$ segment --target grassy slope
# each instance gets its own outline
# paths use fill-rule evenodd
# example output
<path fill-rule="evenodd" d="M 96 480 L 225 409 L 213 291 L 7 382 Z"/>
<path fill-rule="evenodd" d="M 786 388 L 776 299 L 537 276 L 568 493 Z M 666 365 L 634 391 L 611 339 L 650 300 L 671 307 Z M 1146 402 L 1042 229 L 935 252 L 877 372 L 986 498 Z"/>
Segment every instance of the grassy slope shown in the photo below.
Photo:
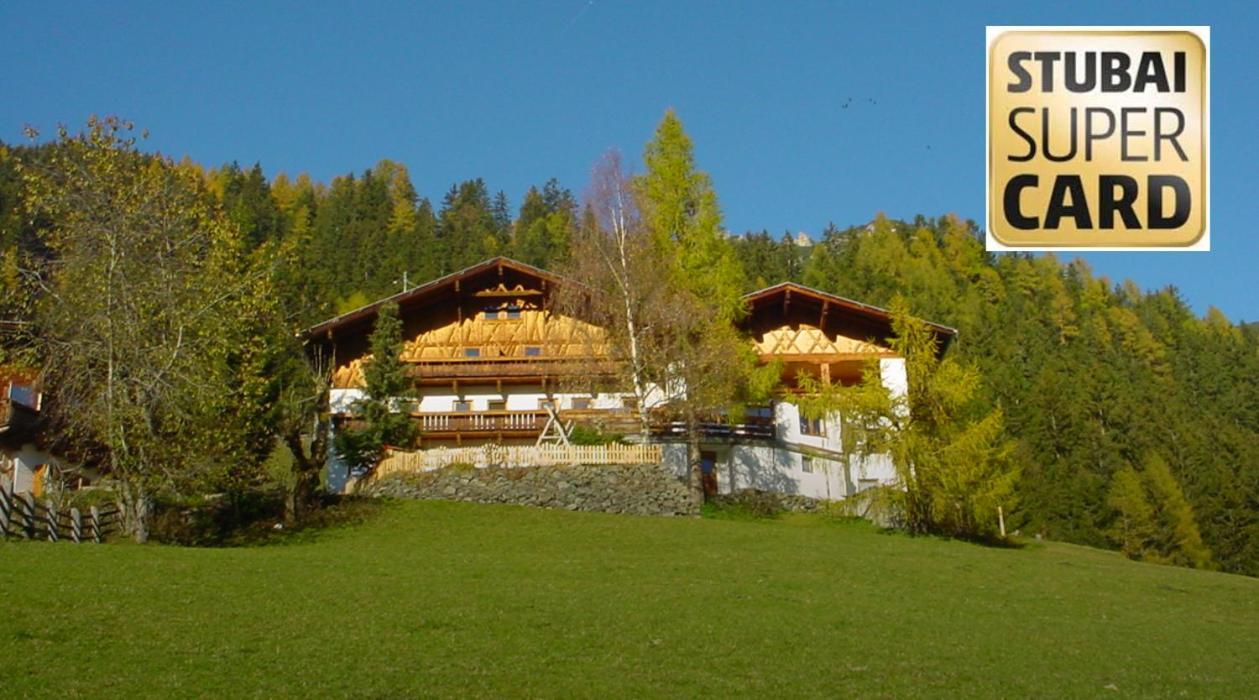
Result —
<path fill-rule="evenodd" d="M 226 549 L 0 543 L 0 689 L 0 695 L 302 695 L 493 694 L 564 696 L 744 694 L 771 695 L 1168 695 L 1186 691 L 1195 696 L 1248 695 L 1259 687 L 1259 580 L 1128 562 L 1113 554 L 1053 543 L 1012 550 L 878 533 L 863 525 L 800 517 L 774 522 L 644 518 L 445 503 L 399 503 L 364 525 L 327 532 L 314 540 L 278 546 Z"/>

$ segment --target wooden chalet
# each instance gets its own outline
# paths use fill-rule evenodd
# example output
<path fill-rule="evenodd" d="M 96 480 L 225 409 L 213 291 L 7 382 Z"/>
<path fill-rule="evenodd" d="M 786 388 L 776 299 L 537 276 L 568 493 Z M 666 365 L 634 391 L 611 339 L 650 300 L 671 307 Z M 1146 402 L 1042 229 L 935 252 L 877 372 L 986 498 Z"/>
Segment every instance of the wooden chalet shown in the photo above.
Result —
<path fill-rule="evenodd" d="M 613 383 L 615 366 L 604 329 L 558 312 L 553 304 L 555 290 L 566 281 L 551 272 L 499 256 L 320 323 L 304 331 L 306 341 L 332 359 L 333 384 L 331 404 L 339 422 L 352 419 L 353 403 L 362 396 L 364 361 L 370 358 L 368 341 L 379 307 L 393 301 L 398 307 L 405 341 L 401 356 L 415 382 L 417 399 L 405 406 L 419 427 L 420 448 L 534 444 L 553 412 L 564 422 L 593 424 L 617 433 L 639 430 L 632 394 Z M 805 372 L 826 381 L 856 383 L 868 361 L 878 360 L 885 383 L 894 391 L 904 391 L 904 364 L 887 345 L 892 329 L 889 311 L 792 283 L 783 283 L 746 295 L 748 312 L 741 323 L 763 361 L 782 361 L 785 393 L 770 406 L 754 407 L 741 421 L 714 421 L 707 429 L 714 469 L 724 456 L 733 469 L 734 463 L 786 465 L 808 466 L 805 452 L 821 460 L 838 460 L 838 423 L 828 430 L 825 420 L 803 420 L 789 398 L 799 375 Z M 649 437 L 667 443 L 681 432 L 680 426 L 662 419 Z M 941 353 L 955 335 L 955 330 L 932 323 Z M 799 492 L 816 495 L 819 489 L 799 488 Z"/>

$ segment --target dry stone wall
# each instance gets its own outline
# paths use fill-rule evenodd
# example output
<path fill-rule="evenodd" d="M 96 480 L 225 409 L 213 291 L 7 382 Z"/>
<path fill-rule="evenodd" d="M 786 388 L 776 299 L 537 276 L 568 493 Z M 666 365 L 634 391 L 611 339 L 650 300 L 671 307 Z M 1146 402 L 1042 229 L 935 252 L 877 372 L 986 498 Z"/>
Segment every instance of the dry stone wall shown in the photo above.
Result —
<path fill-rule="evenodd" d="M 489 468 L 455 467 L 420 473 L 392 475 L 361 487 L 360 494 L 400 498 L 452 500 L 482 503 L 506 503 L 572 510 L 649 515 L 696 515 L 698 511 L 691 501 L 687 487 L 670 469 L 658 464 L 636 465 L 584 465 L 514 468 Z"/>

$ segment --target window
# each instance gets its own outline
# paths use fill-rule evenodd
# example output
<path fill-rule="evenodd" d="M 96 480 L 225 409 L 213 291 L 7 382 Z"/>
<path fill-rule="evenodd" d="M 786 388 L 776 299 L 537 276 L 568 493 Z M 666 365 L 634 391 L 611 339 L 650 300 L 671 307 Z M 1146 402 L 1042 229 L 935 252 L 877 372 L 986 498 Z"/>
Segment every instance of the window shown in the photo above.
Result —
<path fill-rule="evenodd" d="M 574 397 L 572 400 L 572 408 L 578 410 L 590 409 L 591 404 L 591 399 L 587 397 Z"/>
<path fill-rule="evenodd" d="M 513 304 L 505 307 L 493 306 L 488 306 L 483 308 L 483 312 L 485 320 L 519 320 L 521 317 L 521 307 Z"/>
<path fill-rule="evenodd" d="M 470 358 L 475 358 L 480 356 L 480 348 L 464 348 L 464 356 Z"/>
<path fill-rule="evenodd" d="M 822 419 L 818 418 L 808 418 L 801 414 L 800 419 L 800 433 L 804 435 L 825 437 L 825 425 Z"/>
<path fill-rule="evenodd" d="M 506 411 L 506 400 L 488 400 L 488 411 Z"/>
<path fill-rule="evenodd" d="M 802 456 L 801 461 L 801 471 L 805 473 L 813 473 L 814 469 L 813 458 L 809 456 Z"/>
<path fill-rule="evenodd" d="M 551 399 L 538 399 L 538 410 L 555 409 L 556 405 L 555 401 Z"/>
<path fill-rule="evenodd" d="M 541 348 L 537 346 L 528 346 L 524 348 L 524 352 L 525 356 L 530 357 L 534 357 L 542 355 Z"/>
<path fill-rule="evenodd" d="M 471 401 L 455 401 L 454 406 L 454 412 L 471 412 Z"/>

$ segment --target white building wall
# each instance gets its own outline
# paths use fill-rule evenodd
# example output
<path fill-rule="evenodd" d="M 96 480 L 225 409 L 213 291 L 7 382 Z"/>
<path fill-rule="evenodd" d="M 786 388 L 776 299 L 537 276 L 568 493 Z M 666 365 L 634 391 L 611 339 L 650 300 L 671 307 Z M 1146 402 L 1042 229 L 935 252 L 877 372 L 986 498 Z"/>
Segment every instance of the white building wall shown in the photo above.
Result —
<path fill-rule="evenodd" d="M 908 382 L 905 362 L 904 358 L 883 358 L 879 362 L 881 382 L 891 393 L 895 397 L 904 398 L 908 393 Z"/>
<path fill-rule="evenodd" d="M 830 450 L 839 450 L 841 445 L 840 432 L 841 423 L 837 415 L 824 419 L 824 435 L 806 435 L 801 430 L 801 412 L 798 406 L 788 401 L 777 401 L 774 405 L 776 430 L 779 439 L 788 443 Z"/>
<path fill-rule="evenodd" d="M 715 453 L 718 487 L 721 494 L 750 488 L 818 498 L 840 499 L 877 485 L 895 482 L 895 470 L 889 455 L 852 456 L 847 467 L 842 459 L 805 455 L 809 448 L 835 453 L 842 452 L 841 425 L 838 414 L 824 420 L 824 435 L 808 435 L 801 432 L 799 407 L 790 401 L 776 401 L 774 405 L 774 419 L 777 435 L 776 443 L 705 443 L 701 449 Z M 489 401 L 505 400 L 507 410 L 518 411 L 538 410 L 541 401 L 548 398 L 540 385 L 519 387 L 500 395 L 493 387 L 470 386 L 461 396 L 441 387 L 422 392 L 419 408 L 422 413 L 454 412 L 456 401 L 468 401 L 472 412 L 488 410 Z M 880 373 L 883 384 L 896 396 L 904 396 L 908 389 L 904 360 L 900 358 L 880 359 Z M 591 408 L 607 409 L 624 407 L 623 395 L 617 394 L 552 393 L 561 410 L 572 409 L 574 398 L 591 398 Z M 663 458 L 679 478 L 687 477 L 686 445 L 682 443 L 664 444 Z M 347 484 L 348 470 L 331 452 L 328 462 L 328 489 L 340 493 Z M 331 400 L 333 411 L 349 411 L 353 403 L 365 396 L 359 389 L 333 389 Z M 648 394 L 648 406 L 660 402 L 664 394 L 654 388 Z"/>
<path fill-rule="evenodd" d="M 325 462 L 325 487 L 328 493 L 339 494 L 345 494 L 350 483 L 349 467 L 339 456 L 335 447 L 335 429 L 329 424 L 328 429 L 328 444 Z"/>
<path fill-rule="evenodd" d="M 4 459 L 12 465 L 12 485 L 14 493 L 22 493 L 30 491 L 33 486 L 36 467 L 46 464 L 61 464 L 61 460 L 51 454 L 40 449 L 34 445 L 29 443 L 22 445 L 19 449 L 5 452 Z"/>
<path fill-rule="evenodd" d="M 419 406 L 420 413 L 444 413 L 455 412 L 456 402 L 467 401 L 471 412 L 488 411 L 490 401 L 505 401 L 506 411 L 540 411 L 541 402 L 553 397 L 558 403 L 559 410 L 573 409 L 575 399 L 589 399 L 591 409 L 618 409 L 625 405 L 621 394 L 602 393 L 554 392 L 548 397 L 540 385 L 530 386 L 517 386 L 501 393 L 491 386 L 480 386 L 472 385 L 457 395 L 445 388 L 427 389 L 421 392 Z M 359 389 L 332 389 L 329 406 L 334 413 L 352 412 L 354 403 L 365 398 L 365 393 Z"/>
<path fill-rule="evenodd" d="M 700 446 L 703 451 L 715 453 L 718 491 L 723 494 L 752 489 L 823 499 L 841 499 L 854 492 L 856 488 L 849 484 L 840 461 L 807 456 L 781 445 L 749 443 L 745 444 L 719 444 L 705 443 Z M 664 444 L 663 460 L 679 478 L 686 479 L 688 470 L 686 445 L 681 443 Z M 811 471 L 805 471 L 806 458 L 811 466 Z"/>

